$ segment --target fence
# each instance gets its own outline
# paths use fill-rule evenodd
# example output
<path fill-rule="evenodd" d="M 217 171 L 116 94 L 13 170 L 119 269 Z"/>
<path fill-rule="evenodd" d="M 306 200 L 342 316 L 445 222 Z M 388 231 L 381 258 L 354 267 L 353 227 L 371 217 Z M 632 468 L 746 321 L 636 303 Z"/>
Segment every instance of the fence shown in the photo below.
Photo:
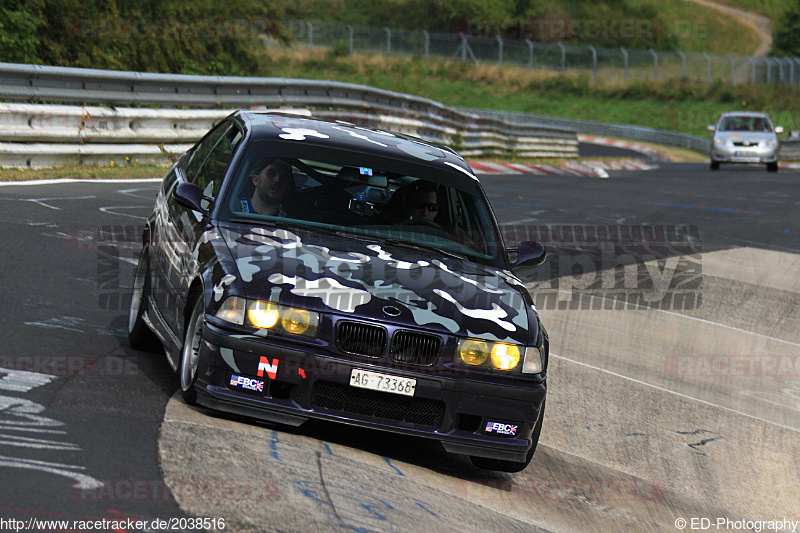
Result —
<path fill-rule="evenodd" d="M 578 71 L 590 73 L 593 80 L 603 77 L 612 80 L 646 79 L 657 80 L 684 78 L 704 81 L 710 84 L 715 80 L 737 83 L 788 83 L 800 85 L 800 57 L 746 57 L 727 55 L 618 48 L 607 48 L 548 41 L 533 41 L 529 39 L 504 39 L 499 36 L 489 37 L 469 37 L 463 33 L 445 33 L 337 24 L 289 21 L 283 23 L 294 39 L 294 46 L 339 48 L 351 55 L 355 53 L 372 53 L 430 57 L 434 56 L 465 61 L 513 65 L 552 72 Z"/>

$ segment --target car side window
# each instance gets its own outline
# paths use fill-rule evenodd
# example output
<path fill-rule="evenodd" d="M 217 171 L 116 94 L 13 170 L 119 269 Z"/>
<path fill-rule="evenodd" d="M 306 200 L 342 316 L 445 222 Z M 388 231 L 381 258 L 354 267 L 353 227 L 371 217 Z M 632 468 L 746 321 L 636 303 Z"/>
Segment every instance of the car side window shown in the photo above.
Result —
<path fill-rule="evenodd" d="M 203 164 L 222 136 L 231 129 L 231 122 L 225 121 L 215 127 L 201 139 L 191 153 L 191 156 L 185 167 L 185 176 L 188 181 L 193 182 Z"/>
<path fill-rule="evenodd" d="M 218 139 L 195 176 L 187 175 L 188 180 L 202 188 L 205 195 L 215 197 L 219 191 L 222 181 L 229 166 L 235 151 L 244 136 L 234 125 L 230 125 Z"/>

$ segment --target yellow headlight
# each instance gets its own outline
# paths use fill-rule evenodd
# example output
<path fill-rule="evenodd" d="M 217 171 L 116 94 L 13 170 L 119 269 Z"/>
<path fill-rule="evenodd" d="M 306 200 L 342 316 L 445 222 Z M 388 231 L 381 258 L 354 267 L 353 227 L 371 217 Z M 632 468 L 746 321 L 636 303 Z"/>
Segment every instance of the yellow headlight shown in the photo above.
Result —
<path fill-rule="evenodd" d="M 501 370 L 510 370 L 517 366 L 521 356 L 521 354 L 518 346 L 513 344 L 497 343 L 493 345 L 491 352 L 491 360 L 494 367 Z"/>
<path fill-rule="evenodd" d="M 484 341 L 469 339 L 465 339 L 461 344 L 459 350 L 459 354 L 463 362 L 469 365 L 481 365 L 486 361 L 489 355 L 489 351 L 488 344 Z"/>
<path fill-rule="evenodd" d="M 278 322 L 280 314 L 277 305 L 271 302 L 255 301 L 250 306 L 248 313 L 248 317 L 250 321 L 255 327 L 268 329 L 274 327 Z"/>
<path fill-rule="evenodd" d="M 288 332 L 294 334 L 302 334 L 306 332 L 312 324 L 310 314 L 306 309 L 287 308 L 284 313 L 281 322 L 283 329 Z"/>

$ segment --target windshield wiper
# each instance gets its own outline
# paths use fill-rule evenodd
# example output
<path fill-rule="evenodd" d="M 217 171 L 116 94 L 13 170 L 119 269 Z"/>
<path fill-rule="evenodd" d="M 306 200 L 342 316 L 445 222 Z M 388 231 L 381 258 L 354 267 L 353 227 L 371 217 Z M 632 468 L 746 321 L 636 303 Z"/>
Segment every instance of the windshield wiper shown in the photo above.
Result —
<path fill-rule="evenodd" d="M 294 219 L 289 220 L 285 219 L 276 220 L 272 219 L 268 220 L 258 219 L 254 219 L 243 217 L 232 216 L 229 221 L 235 222 L 266 226 L 288 230 L 300 228 L 306 230 L 347 239 L 364 240 L 373 242 L 377 239 L 347 231 L 327 228 L 312 224 L 307 224 L 302 221 Z"/>
<path fill-rule="evenodd" d="M 430 245 L 422 244 L 414 242 L 411 242 L 399 239 L 384 239 L 380 242 L 392 245 L 414 249 L 420 251 L 445 255 L 449 257 L 461 260 L 466 260 L 465 256 Z"/>

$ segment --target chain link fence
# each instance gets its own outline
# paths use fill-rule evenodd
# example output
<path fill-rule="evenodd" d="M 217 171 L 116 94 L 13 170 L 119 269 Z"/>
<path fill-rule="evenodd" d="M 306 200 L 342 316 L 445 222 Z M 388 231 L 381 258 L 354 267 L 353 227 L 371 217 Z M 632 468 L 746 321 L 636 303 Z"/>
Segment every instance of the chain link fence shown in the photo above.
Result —
<path fill-rule="evenodd" d="M 551 72 L 588 72 L 593 79 L 624 80 L 640 79 L 661 80 L 684 78 L 704 81 L 710 84 L 716 80 L 737 84 L 782 83 L 800 85 L 800 57 L 749 57 L 696 53 L 618 48 L 608 48 L 525 39 L 503 39 L 499 37 L 468 37 L 464 34 L 407 30 L 302 21 L 288 21 L 283 24 L 294 38 L 294 46 L 315 47 L 337 49 L 346 54 L 371 53 L 394 55 L 449 58 L 466 62 L 512 65 Z"/>

